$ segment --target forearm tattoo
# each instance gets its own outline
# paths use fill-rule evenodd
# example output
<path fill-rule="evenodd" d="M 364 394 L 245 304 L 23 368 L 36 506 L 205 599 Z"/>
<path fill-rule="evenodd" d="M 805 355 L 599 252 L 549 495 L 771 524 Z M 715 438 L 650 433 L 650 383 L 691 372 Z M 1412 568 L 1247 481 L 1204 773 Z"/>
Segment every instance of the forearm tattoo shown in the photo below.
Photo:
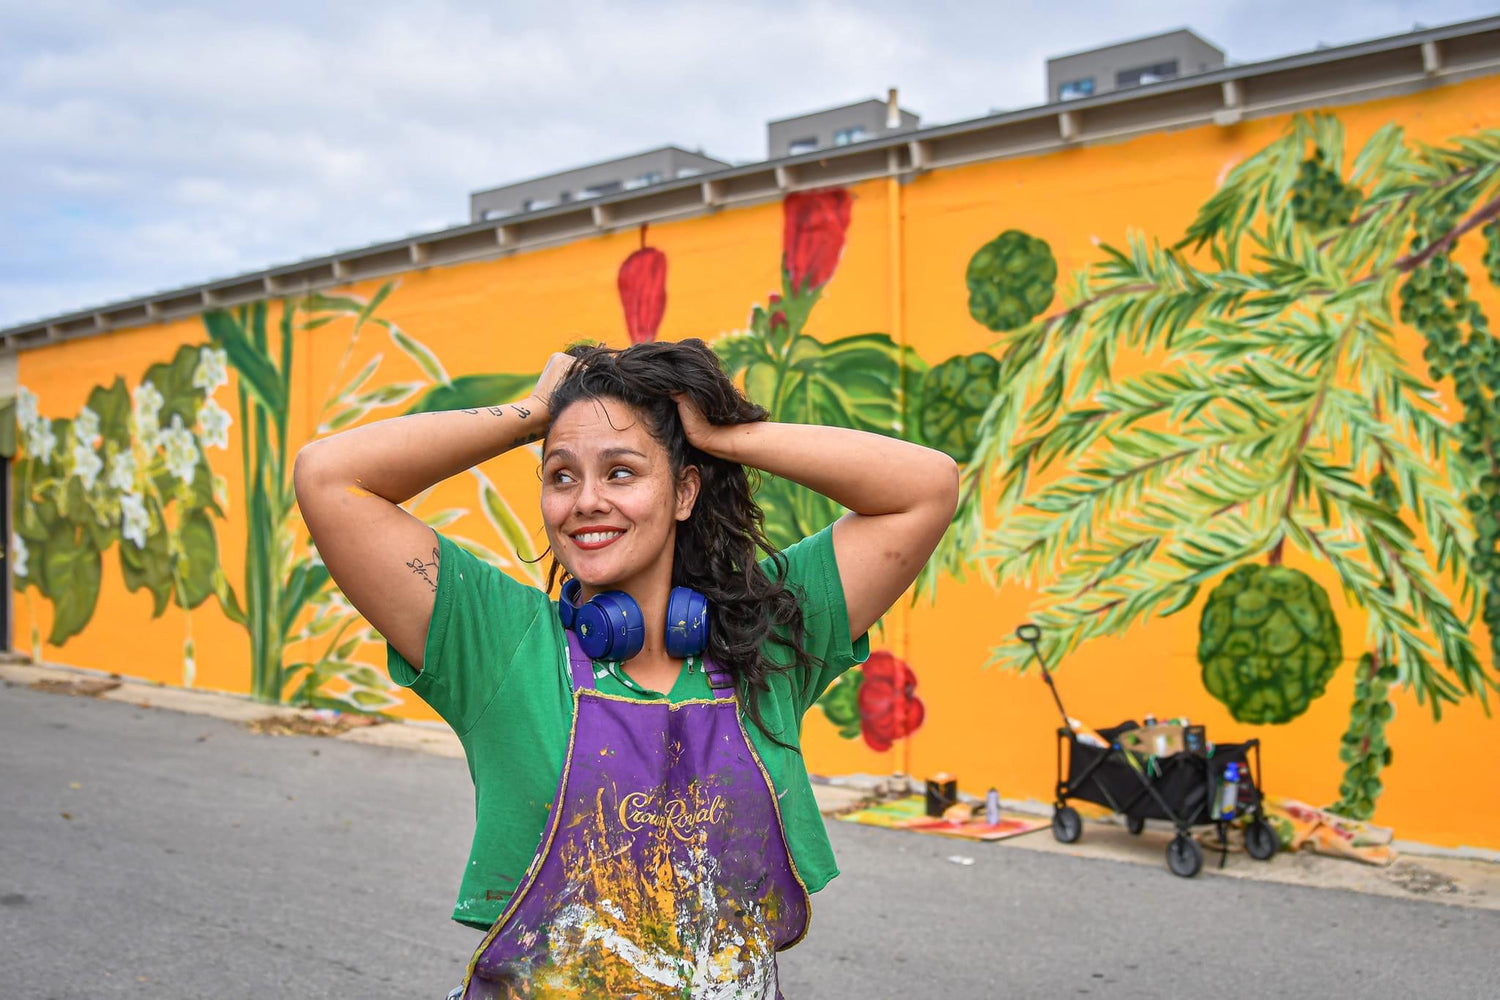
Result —
<path fill-rule="evenodd" d="M 509 406 L 495 405 L 472 408 L 464 408 L 459 411 L 471 415 L 477 415 L 483 412 L 496 417 L 503 417 L 507 408 L 513 411 L 522 419 L 530 418 L 532 411 L 528 408 L 518 404 L 510 404 Z"/>
<path fill-rule="evenodd" d="M 469 415 L 479 415 L 483 414 L 502 418 L 507 416 L 506 410 L 512 411 L 521 420 L 528 420 L 533 414 L 533 410 L 525 405 L 517 404 L 494 405 L 445 411 L 441 410 L 425 411 L 411 416 L 433 416 L 445 413 L 457 412 Z M 535 430 L 515 436 L 502 450 L 507 450 L 523 445 L 531 444 L 545 437 L 543 430 Z"/>
<path fill-rule="evenodd" d="M 431 551 L 431 562 L 426 562 L 420 556 L 405 563 L 408 569 L 428 583 L 433 593 L 437 590 L 436 577 L 439 567 L 439 551 L 434 547 Z"/>

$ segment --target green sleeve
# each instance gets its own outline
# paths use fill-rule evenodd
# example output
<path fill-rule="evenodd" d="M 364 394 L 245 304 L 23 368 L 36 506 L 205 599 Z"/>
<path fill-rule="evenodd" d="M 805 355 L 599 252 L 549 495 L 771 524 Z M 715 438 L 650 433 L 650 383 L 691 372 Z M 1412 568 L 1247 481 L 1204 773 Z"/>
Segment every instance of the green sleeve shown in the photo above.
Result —
<path fill-rule="evenodd" d="M 394 682 L 415 692 L 463 737 L 499 692 L 517 650 L 538 616 L 552 606 L 546 595 L 537 588 L 520 583 L 438 533 L 439 551 L 438 584 L 424 651 L 424 664 L 420 671 L 388 644 L 388 670 Z"/>
<path fill-rule="evenodd" d="M 783 550 L 786 561 L 785 583 L 800 599 L 803 611 L 807 650 L 817 665 L 808 675 L 794 679 L 799 711 L 804 714 L 840 674 L 869 657 L 869 641 L 867 632 L 856 639 L 850 637 L 848 613 L 834 548 L 831 525 Z M 778 575 L 773 561 L 768 558 L 761 563 L 769 575 Z"/>

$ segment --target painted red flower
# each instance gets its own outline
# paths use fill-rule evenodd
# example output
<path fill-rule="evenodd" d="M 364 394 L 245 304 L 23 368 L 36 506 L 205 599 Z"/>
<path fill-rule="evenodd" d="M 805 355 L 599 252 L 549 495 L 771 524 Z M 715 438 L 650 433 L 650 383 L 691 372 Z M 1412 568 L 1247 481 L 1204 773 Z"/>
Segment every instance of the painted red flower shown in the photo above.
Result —
<path fill-rule="evenodd" d="M 792 294 L 801 294 L 820 288 L 830 280 L 838 264 L 850 222 L 851 199 L 847 190 L 839 188 L 789 194 L 784 201 L 784 229 L 783 264 Z"/>
<path fill-rule="evenodd" d="M 655 340 L 664 313 L 666 302 L 666 256 L 659 249 L 644 246 L 645 230 L 643 226 L 641 236 L 642 246 L 625 260 L 618 271 L 617 283 L 630 339 L 633 344 Z"/>
<path fill-rule="evenodd" d="M 874 652 L 861 668 L 864 676 L 858 695 L 861 731 L 866 744 L 878 752 L 889 750 L 893 742 L 909 735 L 921 726 L 925 715 L 923 703 L 914 693 L 917 682 L 915 675 L 907 664 L 886 650 Z"/>

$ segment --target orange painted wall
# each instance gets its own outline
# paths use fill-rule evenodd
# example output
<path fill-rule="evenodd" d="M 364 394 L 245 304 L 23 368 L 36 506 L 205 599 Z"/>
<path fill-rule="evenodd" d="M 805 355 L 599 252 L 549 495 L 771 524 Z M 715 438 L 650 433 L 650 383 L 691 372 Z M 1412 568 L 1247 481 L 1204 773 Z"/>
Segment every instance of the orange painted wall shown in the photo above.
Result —
<path fill-rule="evenodd" d="M 996 336 L 970 318 L 963 273 L 974 250 L 1006 229 L 1020 229 L 1049 243 L 1064 277 L 1098 259 L 1097 241 L 1122 246 L 1130 229 L 1175 238 L 1235 163 L 1282 134 L 1285 118 L 1148 135 L 1130 141 L 928 173 L 899 186 L 878 180 L 855 186 L 849 237 L 839 266 L 805 332 L 820 339 L 898 330 L 928 363 L 990 347 Z M 1051 799 L 1057 717 L 1040 676 L 983 669 L 991 651 L 1028 615 L 1028 593 L 944 579 L 933 601 L 896 609 L 875 645 L 905 658 L 916 671 L 928 718 L 914 736 L 883 755 L 839 736 L 817 709 L 808 715 L 804 739 L 809 767 L 821 773 L 949 770 L 972 792 L 996 785 L 1005 796 Z M 405 273 L 378 313 L 432 349 L 451 374 L 538 371 L 550 352 L 578 336 L 627 343 L 614 275 L 643 237 L 634 229 L 493 261 Z M 1102 727 L 1130 717 L 1188 715 L 1221 742 L 1259 735 L 1263 742 L 1269 790 L 1320 805 L 1334 801 L 1343 767 L 1337 755 L 1353 692 L 1352 670 L 1345 666 L 1308 712 L 1287 726 L 1240 726 L 1203 688 L 1194 652 L 1201 598 L 1187 611 L 1119 638 L 1090 643 L 1064 663 L 1057 678 L 1071 715 Z M 1446 710 L 1441 723 L 1399 691 L 1388 735 L 1395 752 L 1376 819 L 1409 840 L 1500 849 L 1500 806 L 1473 779 L 1500 773 L 1500 725 L 1473 702 Z M 780 288 L 782 207 L 771 203 L 649 228 L 648 241 L 668 257 L 667 307 L 659 338 L 715 337 L 744 328 L 751 307 Z M 209 603 L 189 614 L 174 606 L 153 622 L 147 595 L 125 592 L 114 553 L 105 553 L 103 594 L 88 628 L 59 647 L 40 645 L 41 658 L 182 684 L 182 640 L 190 628 L 197 647 L 196 687 L 248 691 L 246 634 Z M 20 382 L 38 396 L 43 417 L 74 415 L 91 389 L 121 375 L 133 386 L 150 363 L 167 360 L 180 344 L 208 341 L 196 318 L 26 351 L 20 358 Z M 367 326 L 341 371 L 350 326 L 345 320 L 300 338 L 295 353 L 291 441 L 307 440 L 329 387 L 379 353 L 384 358 L 376 380 L 399 383 L 421 374 L 378 327 Z M 1436 143 L 1494 122 L 1500 78 L 1494 77 L 1402 98 L 1338 108 L 1351 150 L 1390 119 L 1403 122 L 1412 137 Z M 218 524 L 222 565 L 231 582 L 242 579 L 245 535 L 238 424 L 226 450 L 211 453 L 212 467 L 229 480 L 228 518 Z M 523 449 L 486 464 L 486 471 L 540 540 L 534 457 Z M 462 476 L 437 488 L 421 509 L 465 508 L 469 513 L 446 528 L 506 551 L 478 510 L 473 480 Z M 1328 566 L 1290 559 L 1326 587 L 1339 614 L 1348 656 L 1357 657 L 1366 626 L 1362 612 L 1346 607 Z M 49 628 L 51 607 L 32 592 L 16 596 L 15 647 L 27 651 Z M 408 696 L 395 714 L 434 720 L 427 706 Z M 892 296 L 892 238 L 899 238 L 900 294 Z M 1476 290 L 1491 317 L 1500 317 L 1494 288 Z M 1402 349 L 1416 359 L 1422 340 L 1406 330 Z M 383 667 L 383 649 L 370 643 L 360 658 Z M 366 281 L 344 291 L 368 298 L 381 284 Z M 234 375 L 216 398 L 233 412 Z M 893 233 L 892 196 L 899 198 L 898 233 Z M 1489 637 L 1475 635 L 1486 658 Z"/>

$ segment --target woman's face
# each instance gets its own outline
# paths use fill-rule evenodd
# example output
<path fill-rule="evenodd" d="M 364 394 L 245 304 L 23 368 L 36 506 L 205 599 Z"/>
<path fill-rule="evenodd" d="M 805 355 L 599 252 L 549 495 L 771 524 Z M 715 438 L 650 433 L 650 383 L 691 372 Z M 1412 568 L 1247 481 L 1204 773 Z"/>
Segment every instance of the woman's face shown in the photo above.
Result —
<path fill-rule="evenodd" d="M 569 405 L 554 418 L 548 433 L 542 467 L 542 512 L 549 541 L 559 562 L 584 585 L 586 597 L 605 589 L 631 589 L 632 583 L 645 582 L 657 572 L 670 579 L 676 523 L 690 515 L 698 490 L 697 469 L 688 467 L 680 482 L 674 482 L 668 452 L 652 436 L 641 412 L 617 399 L 585 399 Z"/>

